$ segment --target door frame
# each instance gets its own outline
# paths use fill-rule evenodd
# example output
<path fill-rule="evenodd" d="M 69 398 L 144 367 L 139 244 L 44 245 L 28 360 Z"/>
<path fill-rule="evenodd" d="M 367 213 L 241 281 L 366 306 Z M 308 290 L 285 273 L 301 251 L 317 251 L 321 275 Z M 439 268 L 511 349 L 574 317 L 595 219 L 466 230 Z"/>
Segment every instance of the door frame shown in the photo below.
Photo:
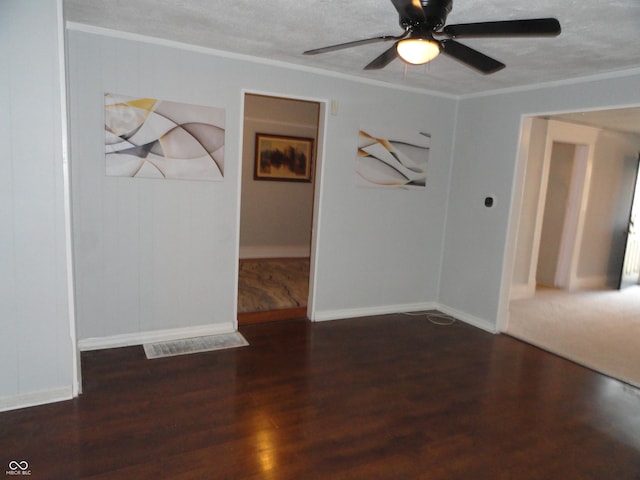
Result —
<path fill-rule="evenodd" d="M 255 95 L 319 103 L 318 127 L 317 131 L 315 164 L 312 173 L 314 181 L 311 240 L 310 251 L 309 292 L 307 304 L 307 318 L 314 321 L 316 309 L 317 266 L 319 262 L 319 244 L 322 209 L 322 199 L 323 191 L 322 184 L 327 125 L 328 120 L 327 116 L 328 106 L 330 100 L 287 93 L 249 89 L 241 89 L 239 141 L 239 161 L 237 181 L 237 203 L 236 248 L 235 287 L 234 320 L 236 330 L 238 326 L 238 293 L 240 246 L 241 202 L 242 194 L 243 148 L 245 124 L 245 101 L 246 95 Z"/>
<path fill-rule="evenodd" d="M 504 256 L 501 291 L 498 306 L 497 331 L 506 331 L 509 318 L 509 303 L 514 297 L 515 290 L 513 282 L 519 231 L 521 227 L 521 220 L 530 144 L 534 118 L 547 118 L 547 123 L 544 154 L 538 188 L 538 198 L 535 214 L 531 255 L 529 259 L 527 282 L 523 289 L 518 289 L 517 299 L 531 297 L 535 294 L 536 284 L 536 273 L 541 236 L 552 146 L 554 141 L 587 146 L 587 155 L 582 158 L 584 182 L 576 223 L 576 234 L 571 244 L 575 247 L 580 245 L 586 214 L 586 201 L 588 197 L 595 145 L 599 131 L 597 127 L 580 126 L 548 118 L 556 113 L 523 114 L 521 120 L 510 214 L 507 243 Z M 579 248 L 573 248 L 569 265 L 572 276 L 568 282 L 569 288 L 576 287 L 575 275 L 579 256 Z"/>
<path fill-rule="evenodd" d="M 575 125 L 555 120 L 548 120 L 546 134 L 545 147 L 535 222 L 532 254 L 529 263 L 527 290 L 526 296 L 533 296 L 536 288 L 536 273 L 539 254 L 552 151 L 554 143 L 567 143 L 576 145 L 569 203 L 570 210 L 565 217 L 556 275 L 556 281 L 560 279 L 563 287 L 571 290 L 577 288 L 577 266 L 579 255 L 579 247 L 581 243 L 586 215 L 586 202 L 588 198 L 595 145 L 598 129 L 591 127 L 581 126 L 577 129 Z M 526 175 L 526 164 L 528 160 L 528 153 L 520 156 L 524 163 L 517 193 L 521 198 L 524 194 L 524 179 Z M 511 214 L 520 217 L 520 206 L 516 212 Z M 522 128 L 526 128 L 524 122 Z"/>
<path fill-rule="evenodd" d="M 594 146 L 582 144 L 573 144 L 575 147 L 569 192 L 561 238 L 554 284 L 560 288 L 571 290 L 578 288 L 577 268 L 582 240 L 586 215 L 586 204 L 588 200 L 589 189 L 591 182 L 591 175 Z"/>

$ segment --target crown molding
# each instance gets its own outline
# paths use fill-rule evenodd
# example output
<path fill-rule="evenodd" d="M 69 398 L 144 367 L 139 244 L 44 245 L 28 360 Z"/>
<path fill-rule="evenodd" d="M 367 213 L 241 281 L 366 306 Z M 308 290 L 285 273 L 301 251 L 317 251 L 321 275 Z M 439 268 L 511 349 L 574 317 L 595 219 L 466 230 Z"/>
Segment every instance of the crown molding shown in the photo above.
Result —
<path fill-rule="evenodd" d="M 373 86 L 448 99 L 457 100 L 459 96 L 431 90 L 394 84 L 326 70 L 287 62 L 269 59 L 215 49 L 176 41 L 100 27 L 75 22 L 67 21 L 66 26 L 67 30 L 74 31 L 144 43 L 194 52 L 202 54 L 266 65 L 309 73 Z"/>

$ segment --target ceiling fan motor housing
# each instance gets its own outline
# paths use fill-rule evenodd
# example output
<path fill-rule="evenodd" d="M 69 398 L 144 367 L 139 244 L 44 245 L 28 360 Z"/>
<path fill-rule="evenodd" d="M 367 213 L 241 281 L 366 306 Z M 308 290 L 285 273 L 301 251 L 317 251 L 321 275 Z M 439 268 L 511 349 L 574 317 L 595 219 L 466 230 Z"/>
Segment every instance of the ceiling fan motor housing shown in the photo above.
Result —
<path fill-rule="evenodd" d="M 365 70 L 380 70 L 399 57 L 407 63 L 421 65 L 429 62 L 442 53 L 484 74 L 494 73 L 504 68 L 505 64 L 457 41 L 457 38 L 494 37 L 555 36 L 561 34 L 560 22 L 554 18 L 540 18 L 469 23 L 445 26 L 448 15 L 452 10 L 454 0 L 390 0 L 399 15 L 399 22 L 404 31 L 400 36 L 387 35 L 342 43 L 302 52 L 309 55 L 329 52 L 376 42 L 394 41 L 393 45 L 364 67 Z M 447 36 L 442 40 L 435 40 L 433 36 Z"/>
<path fill-rule="evenodd" d="M 446 23 L 447 16 L 451 12 L 453 4 L 453 0 L 421 0 L 421 4 L 426 18 L 426 25 L 430 30 L 434 31 L 440 28 Z"/>

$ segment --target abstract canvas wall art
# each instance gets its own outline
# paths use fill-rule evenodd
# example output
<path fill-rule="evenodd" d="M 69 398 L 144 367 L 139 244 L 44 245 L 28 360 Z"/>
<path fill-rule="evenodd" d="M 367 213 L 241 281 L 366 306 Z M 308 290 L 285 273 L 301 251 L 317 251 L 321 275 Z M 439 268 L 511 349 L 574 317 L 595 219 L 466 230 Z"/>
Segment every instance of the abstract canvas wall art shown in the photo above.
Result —
<path fill-rule="evenodd" d="M 422 132 L 411 132 L 385 133 L 370 129 L 359 131 L 358 148 L 356 163 L 356 184 L 362 186 L 420 188 L 426 186 L 426 171 L 431 139 L 430 134 Z"/>
<path fill-rule="evenodd" d="M 128 97 L 107 92 L 104 97 L 105 121 L 105 144 L 106 174 L 110 176 L 214 181 L 223 179 L 224 169 L 225 111 L 221 108 L 194 105 L 148 98 Z"/>

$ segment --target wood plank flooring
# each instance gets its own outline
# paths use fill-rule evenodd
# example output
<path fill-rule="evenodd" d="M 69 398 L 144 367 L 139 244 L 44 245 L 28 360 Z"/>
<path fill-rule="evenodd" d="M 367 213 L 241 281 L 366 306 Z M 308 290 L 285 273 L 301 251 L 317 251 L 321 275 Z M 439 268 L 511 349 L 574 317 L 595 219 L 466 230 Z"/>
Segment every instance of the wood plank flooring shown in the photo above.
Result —
<path fill-rule="evenodd" d="M 307 319 L 307 307 L 290 308 L 273 310 L 251 312 L 239 313 L 237 315 L 238 325 L 246 325 L 258 323 L 298 319 Z"/>
<path fill-rule="evenodd" d="M 635 389 L 504 335 L 494 336 L 459 322 L 447 327 L 434 325 L 421 317 L 389 315 L 311 324 L 303 320 L 242 326 L 241 331 L 251 345 L 243 348 L 146 361 L 141 346 L 83 353 L 84 394 L 76 400 L 0 414 L 0 463 L 27 460 L 34 479 L 415 479 L 640 479 L 640 393 Z"/>

